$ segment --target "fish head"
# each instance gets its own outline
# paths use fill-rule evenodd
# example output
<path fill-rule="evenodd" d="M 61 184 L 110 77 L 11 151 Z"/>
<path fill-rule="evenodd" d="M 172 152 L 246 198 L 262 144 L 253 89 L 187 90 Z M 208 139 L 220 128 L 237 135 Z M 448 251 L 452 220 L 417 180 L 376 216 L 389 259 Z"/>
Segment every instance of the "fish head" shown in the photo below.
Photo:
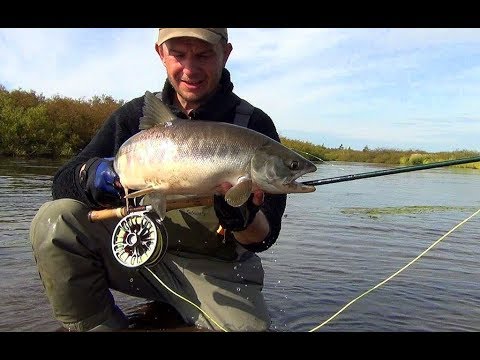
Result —
<path fill-rule="evenodd" d="M 292 150 L 277 142 L 270 142 L 260 147 L 252 158 L 251 165 L 251 173 L 252 179 L 256 185 L 267 193 L 276 194 L 301 193 L 314 192 L 316 188 L 310 185 L 306 185 L 296 181 L 300 177 L 308 173 L 316 172 L 317 168 L 315 164 Z"/>

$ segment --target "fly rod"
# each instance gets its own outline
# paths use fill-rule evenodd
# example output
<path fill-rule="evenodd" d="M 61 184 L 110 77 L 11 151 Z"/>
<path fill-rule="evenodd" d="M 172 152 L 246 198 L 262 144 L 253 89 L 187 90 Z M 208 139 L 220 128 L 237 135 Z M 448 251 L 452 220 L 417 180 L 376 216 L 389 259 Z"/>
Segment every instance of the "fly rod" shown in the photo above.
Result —
<path fill-rule="evenodd" d="M 152 208 L 149 204 L 145 206 L 129 207 L 128 212 L 126 207 L 115 208 L 111 209 L 93 210 L 88 213 L 88 218 L 91 222 L 95 222 L 108 219 L 115 218 L 119 219 L 133 212 L 138 211 L 148 211 Z M 185 198 L 175 199 L 169 199 L 166 204 L 166 209 L 167 211 L 189 207 L 200 206 L 208 206 L 213 205 L 213 195 L 211 196 L 202 196 Z"/>
<path fill-rule="evenodd" d="M 340 182 L 350 181 L 355 180 L 374 177 L 387 175 L 421 170 L 448 166 L 462 164 L 471 163 L 480 161 L 480 156 L 476 157 L 464 158 L 454 160 L 450 160 L 420 165 L 416 165 L 397 168 L 376 171 L 354 174 L 335 177 L 315 180 L 311 180 L 302 182 L 302 184 L 316 186 Z"/>
<path fill-rule="evenodd" d="M 478 157 L 464 158 L 455 160 L 451 160 L 426 164 L 377 171 L 348 175 L 323 179 L 306 181 L 303 184 L 316 186 L 340 182 L 349 181 L 367 178 L 420 170 L 476 162 L 480 162 L 480 156 Z M 183 199 L 169 200 L 167 203 L 167 211 L 192 206 L 208 206 L 213 204 L 213 196 L 204 196 L 200 197 L 194 197 Z M 88 217 L 91 222 L 95 222 L 112 218 L 121 218 L 127 215 L 127 210 L 125 206 L 120 208 L 99 210 L 94 210 L 89 212 Z M 136 211 L 150 210 L 147 206 L 133 207 L 129 208 L 129 213 Z"/>

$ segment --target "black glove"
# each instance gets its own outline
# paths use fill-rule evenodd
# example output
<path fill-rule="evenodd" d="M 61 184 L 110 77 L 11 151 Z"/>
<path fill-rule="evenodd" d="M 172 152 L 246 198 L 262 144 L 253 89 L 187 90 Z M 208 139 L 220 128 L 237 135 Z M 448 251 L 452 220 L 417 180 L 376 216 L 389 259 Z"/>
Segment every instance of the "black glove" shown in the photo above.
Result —
<path fill-rule="evenodd" d="M 125 194 L 120 182 L 117 174 L 113 168 L 113 158 L 100 158 L 96 157 L 91 159 L 86 162 L 84 167 L 80 174 L 80 182 L 91 202 L 99 206 L 108 208 L 113 207 L 120 206 L 126 202 L 122 199 Z"/>
<path fill-rule="evenodd" d="M 241 231 L 246 229 L 251 224 L 260 208 L 253 203 L 253 195 L 252 193 L 248 200 L 240 207 L 232 207 L 225 201 L 224 196 L 218 195 L 214 195 L 214 209 L 217 217 L 218 217 L 220 225 L 225 229 L 232 231 Z"/>

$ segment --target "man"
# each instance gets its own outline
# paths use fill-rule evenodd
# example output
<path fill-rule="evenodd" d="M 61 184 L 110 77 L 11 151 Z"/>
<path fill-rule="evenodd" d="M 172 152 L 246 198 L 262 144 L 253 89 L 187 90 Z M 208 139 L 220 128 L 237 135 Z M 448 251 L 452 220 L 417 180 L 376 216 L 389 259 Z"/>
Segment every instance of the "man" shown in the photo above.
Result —
<path fill-rule="evenodd" d="M 168 291 L 158 280 L 141 275 L 138 269 L 127 268 L 115 260 L 111 250 L 112 233 L 119 220 L 107 220 L 93 223 L 88 221 L 89 210 L 121 206 L 124 202 L 121 181 L 113 169 L 111 159 L 126 140 L 138 132 L 144 101 L 143 95 L 124 104 L 110 116 L 88 145 L 75 157 L 58 170 L 54 177 L 52 191 L 54 200 L 45 204 L 40 208 L 31 225 L 30 235 L 39 273 L 56 318 L 67 329 L 73 331 L 97 331 L 120 330 L 128 328 L 128 319 L 115 303 L 110 288 L 134 296 L 171 304 L 188 324 L 212 330 L 245 331 L 264 331 L 269 329 L 270 319 L 262 293 L 264 274 L 260 258 L 255 253 L 268 249 L 278 238 L 287 195 L 269 195 L 257 190 L 242 208 L 229 207 L 222 196 L 232 184 L 223 184 L 223 194 L 215 195 L 214 205 L 169 211 L 163 222 L 167 230 L 169 247 L 161 260 L 150 268 L 156 277 L 177 293 L 200 307 L 202 311 Z M 160 30 L 155 48 L 167 72 L 167 78 L 162 93 L 157 95 L 178 117 L 232 123 L 236 118 L 241 99 L 234 94 L 229 72 L 225 67 L 232 49 L 226 28 L 164 28 Z M 249 127 L 279 141 L 279 137 L 271 118 L 258 108 L 254 108 L 248 122 Z M 217 233 L 219 224 L 231 231 L 222 236 Z"/>

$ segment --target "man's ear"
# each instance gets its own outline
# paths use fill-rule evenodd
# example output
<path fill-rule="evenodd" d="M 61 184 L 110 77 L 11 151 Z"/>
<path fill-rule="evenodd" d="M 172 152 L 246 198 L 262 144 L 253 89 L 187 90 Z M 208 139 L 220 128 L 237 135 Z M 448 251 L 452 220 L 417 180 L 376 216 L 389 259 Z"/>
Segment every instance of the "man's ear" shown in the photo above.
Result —
<path fill-rule="evenodd" d="M 155 43 L 155 49 L 156 51 L 159 55 L 163 63 L 164 59 L 163 49 L 162 45 L 157 45 L 159 44 Z"/>
<path fill-rule="evenodd" d="M 224 64 L 224 68 L 230 55 L 233 49 L 233 47 L 231 43 L 227 43 L 225 46 L 224 51 Z"/>

